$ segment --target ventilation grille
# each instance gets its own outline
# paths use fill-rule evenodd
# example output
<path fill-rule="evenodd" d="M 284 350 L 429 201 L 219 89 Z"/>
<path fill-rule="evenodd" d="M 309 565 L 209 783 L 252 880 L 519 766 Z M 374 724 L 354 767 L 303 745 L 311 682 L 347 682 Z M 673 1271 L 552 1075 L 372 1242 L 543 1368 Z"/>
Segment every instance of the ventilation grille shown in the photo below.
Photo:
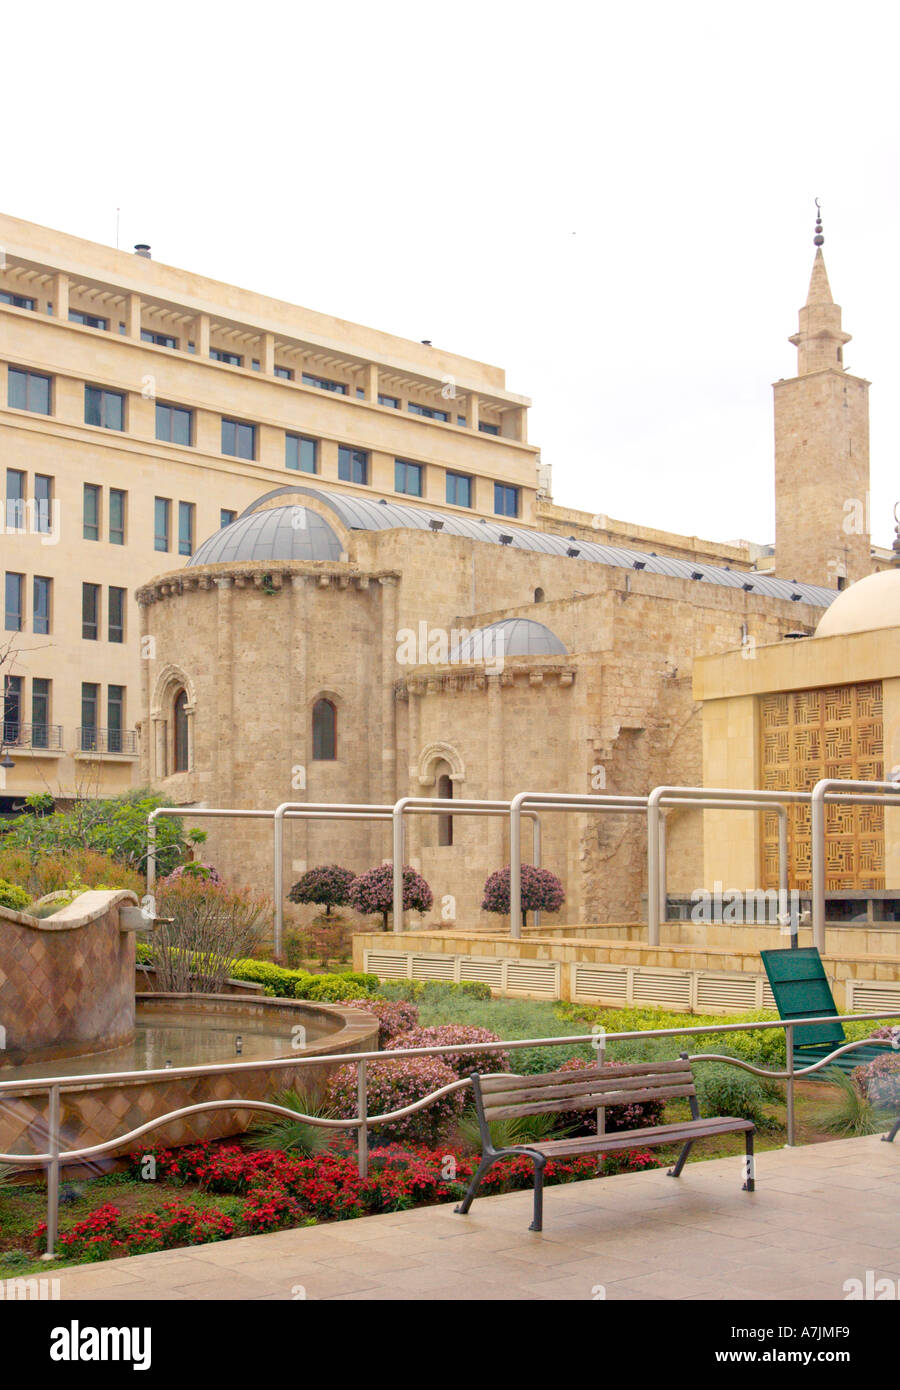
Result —
<path fill-rule="evenodd" d="M 464 958 L 459 959 L 459 981 L 470 981 L 488 984 L 493 989 L 501 990 L 503 982 L 503 963 L 502 959 L 482 958 Z"/>
<path fill-rule="evenodd" d="M 752 976 L 709 974 L 699 974 L 697 982 L 697 1004 L 702 1007 L 740 1010 L 745 1009 L 750 1010 L 757 1006 L 759 980 Z"/>
<path fill-rule="evenodd" d="M 507 964 L 507 973 L 506 988 L 509 993 L 522 992 L 530 995 L 554 999 L 558 998 L 559 973 L 558 965 L 554 963 L 546 963 L 519 962 L 510 960 Z"/>
<path fill-rule="evenodd" d="M 597 999 L 603 1002 L 620 1000 L 624 1002 L 628 996 L 628 972 L 624 969 L 607 969 L 576 964 L 574 978 L 575 998 Z"/>
<path fill-rule="evenodd" d="M 364 951 L 364 971 L 375 974 L 380 979 L 391 979 L 406 978 L 408 974 L 408 953 Z"/>
<path fill-rule="evenodd" d="M 410 975 L 413 980 L 420 980 L 453 981 L 456 973 L 456 959 L 453 955 L 441 956 L 429 956 L 413 955 L 411 959 Z"/>
<path fill-rule="evenodd" d="M 764 978 L 762 984 L 762 1006 L 767 1009 L 777 1010 L 777 1005 L 771 987 L 767 978 Z"/>
<path fill-rule="evenodd" d="M 874 1012 L 882 1008 L 892 1012 L 900 1011 L 900 984 L 876 984 L 865 981 L 850 980 L 850 1010 L 864 1012 Z"/>
<path fill-rule="evenodd" d="M 677 972 L 661 972 L 641 969 L 634 971 L 633 982 L 633 1000 L 638 1001 L 649 1001 L 673 1006 L 677 1005 L 688 1009 L 690 1005 L 691 979 L 689 973 Z"/>

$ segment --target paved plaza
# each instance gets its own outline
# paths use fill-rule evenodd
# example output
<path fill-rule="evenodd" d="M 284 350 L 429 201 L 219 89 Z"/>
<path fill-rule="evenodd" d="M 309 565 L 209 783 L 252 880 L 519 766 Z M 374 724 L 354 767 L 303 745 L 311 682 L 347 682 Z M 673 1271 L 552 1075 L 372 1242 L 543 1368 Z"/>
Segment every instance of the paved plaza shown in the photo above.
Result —
<path fill-rule="evenodd" d="M 530 1233 L 531 1193 L 523 1192 L 477 1199 L 468 1218 L 455 1215 L 452 1204 L 387 1214 L 61 1270 L 61 1299 L 121 1300 L 480 1299 L 844 1300 L 848 1280 L 900 1279 L 900 1142 L 890 1146 L 876 1136 L 764 1152 L 757 1158 L 757 1191 L 742 1192 L 742 1158 L 734 1157 L 690 1164 L 677 1182 L 662 1169 L 548 1188 L 545 1198 L 544 1233 Z"/>

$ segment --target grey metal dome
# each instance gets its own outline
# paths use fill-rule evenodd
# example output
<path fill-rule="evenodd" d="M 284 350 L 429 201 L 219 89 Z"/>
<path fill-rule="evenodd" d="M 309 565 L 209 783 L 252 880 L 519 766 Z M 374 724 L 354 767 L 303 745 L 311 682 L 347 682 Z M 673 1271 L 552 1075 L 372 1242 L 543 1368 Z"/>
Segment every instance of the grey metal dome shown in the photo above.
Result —
<path fill-rule="evenodd" d="M 455 662 L 488 658 L 495 652 L 504 656 L 545 655 L 567 655 L 567 649 L 557 636 L 544 625 L 533 620 L 517 618 L 503 620 L 474 631 L 450 652 L 450 661 Z"/>
<path fill-rule="evenodd" d="M 341 542 L 331 526 L 316 512 L 298 505 L 271 508 L 245 514 L 204 541 L 187 563 L 192 566 L 222 563 L 281 561 L 339 561 L 344 553 Z"/>

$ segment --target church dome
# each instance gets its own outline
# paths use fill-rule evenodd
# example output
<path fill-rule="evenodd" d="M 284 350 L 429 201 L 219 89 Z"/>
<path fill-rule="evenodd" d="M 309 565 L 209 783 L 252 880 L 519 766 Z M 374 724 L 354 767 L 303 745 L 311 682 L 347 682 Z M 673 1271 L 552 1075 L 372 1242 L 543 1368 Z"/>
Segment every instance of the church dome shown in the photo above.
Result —
<path fill-rule="evenodd" d="M 820 620 L 815 633 L 817 638 L 900 626 L 900 569 L 893 569 L 868 576 L 854 583 L 836 598 Z"/>
<path fill-rule="evenodd" d="M 554 633 L 543 624 L 529 619 L 506 619 L 474 631 L 450 653 L 450 661 L 457 662 L 482 659 L 502 650 L 502 656 L 547 655 L 567 655 L 567 649 Z"/>
<path fill-rule="evenodd" d="M 188 566 L 227 563 L 282 561 L 339 561 L 344 553 L 342 544 L 332 527 L 316 512 L 302 506 L 291 505 L 264 509 L 244 515 L 215 533 L 203 542 L 188 562 Z"/>

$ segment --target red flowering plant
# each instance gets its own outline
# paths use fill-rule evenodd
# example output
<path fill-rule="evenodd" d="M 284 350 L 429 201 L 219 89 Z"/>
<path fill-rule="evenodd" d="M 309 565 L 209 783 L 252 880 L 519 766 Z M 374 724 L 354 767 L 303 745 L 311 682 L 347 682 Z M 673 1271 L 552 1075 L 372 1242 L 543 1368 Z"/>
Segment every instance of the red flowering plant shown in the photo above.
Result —
<path fill-rule="evenodd" d="M 527 923 L 527 911 L 557 912 L 565 901 L 565 893 L 560 879 L 549 870 L 522 863 L 521 868 L 521 894 L 522 924 Z M 481 909 L 485 911 L 506 915 L 510 913 L 510 867 L 506 866 L 492 873 L 486 881 Z"/>
<path fill-rule="evenodd" d="M 387 1050 L 495 1042 L 500 1042 L 499 1035 L 478 1026 L 447 1024 L 442 1025 L 412 1028 L 396 1035 L 387 1045 Z M 509 1054 L 499 1049 L 487 1052 L 470 1054 L 451 1052 L 444 1052 L 438 1059 L 461 1079 L 475 1072 L 485 1074 L 510 1071 Z"/>
<path fill-rule="evenodd" d="M 860 1093 L 875 1106 L 896 1110 L 900 1107 L 900 1052 L 887 1052 L 869 1062 L 855 1068 L 852 1075 Z"/>
<path fill-rule="evenodd" d="M 393 911 L 393 864 L 387 860 L 354 879 L 348 891 L 348 902 L 361 915 L 381 914 L 383 930 L 388 931 L 388 915 Z M 403 866 L 402 872 L 403 894 L 403 909 L 426 913 L 432 908 L 433 894 L 425 879 L 410 866 Z"/>

